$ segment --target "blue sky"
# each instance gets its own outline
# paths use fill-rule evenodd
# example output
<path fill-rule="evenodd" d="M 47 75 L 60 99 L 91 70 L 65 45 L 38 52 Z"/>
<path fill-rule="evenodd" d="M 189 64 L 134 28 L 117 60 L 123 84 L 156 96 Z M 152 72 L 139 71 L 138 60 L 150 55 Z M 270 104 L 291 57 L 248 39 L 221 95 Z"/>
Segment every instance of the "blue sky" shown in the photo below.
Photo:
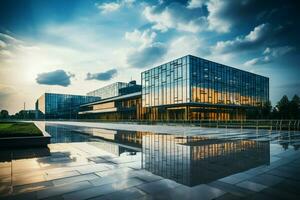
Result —
<path fill-rule="evenodd" d="M 140 82 L 140 72 L 156 65 L 187 54 L 191 54 L 269 77 L 270 81 L 270 98 L 274 105 L 284 93 L 290 96 L 300 93 L 299 43 L 299 2 L 295 0 L 238 0 L 224 1 L 220 0 L 154 1 L 121 0 L 113 1 L 79 0 L 42 0 L 1 0 L 0 11 L 0 109 L 7 109 L 12 113 L 19 111 L 25 101 L 28 109 L 33 109 L 35 100 L 44 92 L 53 92 L 77 94 L 83 94 L 115 81 L 128 81 L 133 78 Z"/>

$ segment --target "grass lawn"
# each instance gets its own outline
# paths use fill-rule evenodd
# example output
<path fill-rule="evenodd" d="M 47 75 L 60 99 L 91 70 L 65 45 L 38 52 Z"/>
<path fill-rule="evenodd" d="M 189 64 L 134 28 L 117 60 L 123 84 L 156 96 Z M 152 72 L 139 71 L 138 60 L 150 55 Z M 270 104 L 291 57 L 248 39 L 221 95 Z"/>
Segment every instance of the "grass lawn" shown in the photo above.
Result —
<path fill-rule="evenodd" d="M 41 131 L 34 125 L 34 123 L 16 122 L 0 122 L 0 138 L 7 137 L 15 137 L 34 136 L 41 136 L 43 135 Z"/>

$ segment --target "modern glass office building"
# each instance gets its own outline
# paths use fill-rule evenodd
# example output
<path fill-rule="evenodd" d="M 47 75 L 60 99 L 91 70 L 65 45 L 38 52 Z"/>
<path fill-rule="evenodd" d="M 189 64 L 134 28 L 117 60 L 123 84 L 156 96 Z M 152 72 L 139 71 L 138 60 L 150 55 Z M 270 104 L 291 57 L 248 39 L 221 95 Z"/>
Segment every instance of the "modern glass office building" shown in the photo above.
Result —
<path fill-rule="evenodd" d="M 255 74 L 193 56 L 188 55 L 145 71 L 141 73 L 142 87 L 142 106 L 148 108 L 145 118 L 156 120 L 166 120 L 170 119 L 181 120 L 210 119 L 240 119 L 246 117 L 247 110 L 255 108 L 260 108 L 263 104 L 269 100 L 269 78 Z"/>
<path fill-rule="evenodd" d="M 119 90 L 122 88 L 128 87 L 129 83 L 121 82 L 118 82 L 111 84 L 98 89 L 87 93 L 87 96 L 97 96 L 101 98 L 102 99 L 110 98 L 112 97 L 119 96 Z"/>
<path fill-rule="evenodd" d="M 52 119 L 56 118 L 71 119 L 77 118 L 78 110 L 80 105 L 100 100 L 100 97 L 89 96 L 73 95 L 65 94 L 45 93 L 37 100 L 35 105 L 36 107 L 36 118 L 39 119 Z"/>

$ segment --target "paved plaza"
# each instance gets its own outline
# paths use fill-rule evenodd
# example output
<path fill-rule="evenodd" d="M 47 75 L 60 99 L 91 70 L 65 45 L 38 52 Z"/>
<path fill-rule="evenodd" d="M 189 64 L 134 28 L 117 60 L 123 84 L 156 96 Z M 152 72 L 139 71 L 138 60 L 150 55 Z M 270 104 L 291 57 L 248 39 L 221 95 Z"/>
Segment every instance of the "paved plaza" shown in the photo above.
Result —
<path fill-rule="evenodd" d="M 135 153 L 125 152 L 119 155 L 114 154 L 110 147 L 104 145 L 105 142 L 91 141 L 87 142 L 79 142 L 57 143 L 50 144 L 48 149 L 6 150 L 1 150 L 0 175 L 0 199 L 66 199 L 70 200 L 83 199 L 241 199 L 300 199 L 300 155 L 297 145 L 286 148 L 272 141 L 269 146 L 269 162 L 244 171 L 204 183 L 192 186 L 188 186 L 175 181 L 177 177 L 165 178 L 145 170 L 142 165 L 142 152 L 136 151 Z M 290 137 L 289 143 L 299 144 L 299 137 Z M 257 137 L 253 140 L 263 140 Z M 299 136 L 297 132 L 292 136 Z"/>

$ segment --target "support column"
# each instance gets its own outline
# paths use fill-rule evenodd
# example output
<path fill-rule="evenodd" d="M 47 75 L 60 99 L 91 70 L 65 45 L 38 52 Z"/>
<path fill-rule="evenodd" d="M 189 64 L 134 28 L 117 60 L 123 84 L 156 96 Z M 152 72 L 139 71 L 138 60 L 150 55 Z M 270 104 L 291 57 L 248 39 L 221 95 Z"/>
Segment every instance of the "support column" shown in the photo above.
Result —
<path fill-rule="evenodd" d="M 185 109 L 185 120 L 188 121 L 189 119 L 189 106 L 186 106 Z"/>

